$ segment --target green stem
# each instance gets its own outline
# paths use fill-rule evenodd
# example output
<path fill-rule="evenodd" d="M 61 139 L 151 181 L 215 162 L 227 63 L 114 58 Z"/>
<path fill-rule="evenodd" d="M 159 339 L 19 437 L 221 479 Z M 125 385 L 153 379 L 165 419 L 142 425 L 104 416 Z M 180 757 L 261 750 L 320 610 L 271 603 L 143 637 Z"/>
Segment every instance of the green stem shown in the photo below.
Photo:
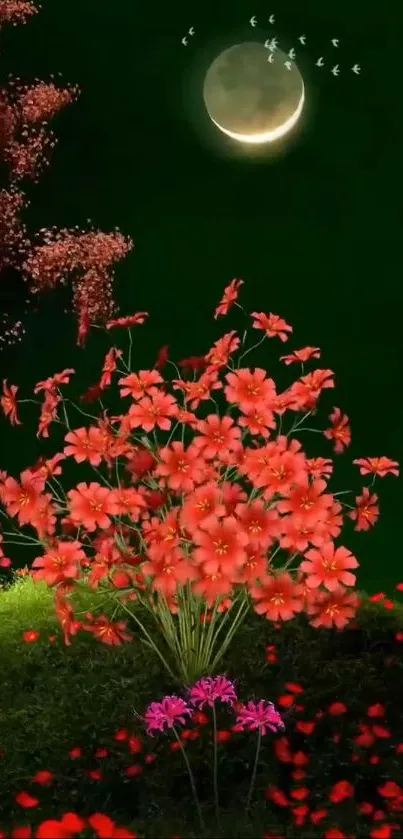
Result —
<path fill-rule="evenodd" d="M 261 743 L 261 729 L 259 726 L 257 745 L 255 759 L 251 779 L 247 800 L 246 805 L 245 814 L 248 815 L 250 807 L 252 794 L 256 778 L 257 769 Z"/>
<path fill-rule="evenodd" d="M 192 790 L 193 795 L 195 802 L 196 807 L 198 814 L 200 825 L 202 832 L 206 831 L 205 830 L 205 826 L 198 797 L 195 783 L 194 778 L 188 758 L 185 749 L 181 740 L 176 730 L 175 726 L 172 726 L 172 729 L 175 735 L 176 739 L 179 744 L 188 772 Z"/>
<path fill-rule="evenodd" d="M 214 794 L 215 804 L 216 822 L 217 830 L 219 830 L 220 826 L 219 799 L 218 794 L 218 766 L 217 743 L 217 726 L 216 711 L 214 701 L 212 708 L 213 714 L 213 732 L 214 742 L 213 775 Z"/>

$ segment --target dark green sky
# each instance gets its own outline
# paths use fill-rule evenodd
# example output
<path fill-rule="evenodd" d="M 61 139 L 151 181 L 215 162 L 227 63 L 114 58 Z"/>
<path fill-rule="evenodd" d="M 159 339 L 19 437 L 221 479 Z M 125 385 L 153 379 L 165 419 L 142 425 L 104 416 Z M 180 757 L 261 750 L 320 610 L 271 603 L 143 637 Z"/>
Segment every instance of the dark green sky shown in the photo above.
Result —
<path fill-rule="evenodd" d="M 148 310 L 152 314 L 133 357 L 137 367 L 151 366 L 161 344 L 169 344 L 174 358 L 203 353 L 221 332 L 237 322 L 214 323 L 211 315 L 224 286 L 234 277 L 244 278 L 244 307 L 278 313 L 295 327 L 295 348 L 308 344 L 322 347 L 324 366 L 335 370 L 338 390 L 323 402 L 326 409 L 338 404 L 351 418 L 353 430 L 352 456 L 401 455 L 402 307 L 400 138 L 402 129 L 399 48 L 402 12 L 366 4 L 312 2 L 306 9 L 294 0 L 286 5 L 222 3 L 179 4 L 89 0 L 44 0 L 41 14 L 26 26 L 4 32 L 0 58 L 2 75 L 12 72 L 27 78 L 58 72 L 82 87 L 82 98 L 56 121 L 60 140 L 51 165 L 38 186 L 30 190 L 29 220 L 34 226 L 84 224 L 88 217 L 105 230 L 117 226 L 135 239 L 135 250 L 117 271 L 117 297 L 123 311 Z M 193 118 L 200 92 L 195 83 L 201 66 L 220 44 L 252 36 L 247 21 L 253 13 L 261 20 L 275 11 L 280 42 L 297 46 L 296 37 L 305 32 L 308 41 L 302 62 L 311 109 L 306 132 L 292 152 L 275 163 L 258 165 L 213 154 Z M 30 322 L 25 343 L 0 359 L 1 375 L 26 386 L 60 369 L 81 364 L 81 381 L 92 385 L 106 342 L 97 332 L 84 352 L 76 350 L 73 319 L 62 314 L 60 300 L 48 303 Z M 389 477 L 379 485 L 383 512 L 379 525 L 369 536 L 353 537 L 348 528 L 343 541 L 359 553 L 363 581 L 372 590 L 389 587 L 401 576 L 399 549 L 402 490 L 397 480 Z M 10 433 L 0 419 L 5 451 L 1 466 L 14 470 L 31 462 L 34 451 L 25 431 Z M 312 68 L 317 55 L 328 55 L 330 38 L 340 37 L 339 62 L 343 72 L 338 80 Z M 362 486 L 347 456 L 340 467 L 340 489 Z M 269 368 L 277 356 L 277 345 L 270 354 L 256 355 L 253 362 Z M 197 32 L 187 50 L 179 42 L 191 24 Z M 346 70 L 357 60 L 363 68 L 359 79 Z"/>

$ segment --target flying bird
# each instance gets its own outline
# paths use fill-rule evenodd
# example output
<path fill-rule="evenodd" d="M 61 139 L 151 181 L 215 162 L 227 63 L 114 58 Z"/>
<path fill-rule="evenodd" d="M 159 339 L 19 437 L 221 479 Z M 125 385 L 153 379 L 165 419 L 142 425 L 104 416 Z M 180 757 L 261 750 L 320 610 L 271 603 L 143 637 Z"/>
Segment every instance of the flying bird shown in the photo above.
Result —
<path fill-rule="evenodd" d="M 266 49 L 270 49 L 271 41 L 271 39 L 266 39 L 265 44 L 264 42 L 264 46 Z"/>
<path fill-rule="evenodd" d="M 339 75 L 339 66 L 337 63 L 332 69 L 331 71 L 334 76 L 335 76 Z"/>
<path fill-rule="evenodd" d="M 193 36 L 195 33 L 194 27 L 192 27 L 188 30 L 188 34 L 191 36 Z"/>
<path fill-rule="evenodd" d="M 273 63 L 274 59 L 274 52 L 270 52 L 270 53 L 267 60 L 268 60 L 269 63 Z"/>
<path fill-rule="evenodd" d="M 275 21 L 275 17 L 273 13 L 269 18 L 269 22 L 272 26 L 273 25 Z"/>
<path fill-rule="evenodd" d="M 249 22 L 252 27 L 255 27 L 257 23 L 257 20 L 255 16 L 252 16 Z"/>
<path fill-rule="evenodd" d="M 187 43 L 187 38 L 185 37 L 183 37 L 181 43 L 185 46 L 187 46 L 188 42 Z"/>
<path fill-rule="evenodd" d="M 290 59 L 295 59 L 295 49 L 293 48 L 291 48 L 288 54 Z"/>
<path fill-rule="evenodd" d="M 276 38 L 272 38 L 269 47 L 270 51 L 273 52 L 277 49 L 278 43 L 277 39 Z"/>
<path fill-rule="evenodd" d="M 306 36 L 304 35 L 300 35 L 298 39 L 302 45 L 305 45 L 306 41 Z"/>
<path fill-rule="evenodd" d="M 361 68 L 360 67 L 358 64 L 355 64 L 352 68 L 352 72 L 356 74 L 357 75 L 361 74 L 360 73 Z"/>
<path fill-rule="evenodd" d="M 339 39 L 335 39 L 337 38 L 334 39 L 333 38 L 331 42 L 333 46 L 337 48 L 339 45 Z"/>
<path fill-rule="evenodd" d="M 324 62 L 323 57 L 321 57 L 317 60 L 316 65 L 316 66 L 320 67 L 324 66 Z"/>
<path fill-rule="evenodd" d="M 287 70 L 291 71 L 292 67 L 292 66 L 290 61 L 285 61 L 284 64 L 287 69 Z"/>

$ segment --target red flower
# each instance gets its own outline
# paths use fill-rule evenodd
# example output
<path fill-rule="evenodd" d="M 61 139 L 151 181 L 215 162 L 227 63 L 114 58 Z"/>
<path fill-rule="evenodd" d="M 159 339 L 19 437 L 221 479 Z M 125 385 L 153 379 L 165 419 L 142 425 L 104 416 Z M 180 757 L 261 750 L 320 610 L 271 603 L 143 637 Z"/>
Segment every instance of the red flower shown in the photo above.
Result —
<path fill-rule="evenodd" d="M 337 702 L 332 703 L 328 708 L 328 713 L 332 715 L 333 716 L 339 716 L 344 714 L 348 711 L 347 707 L 344 703 L 335 701 Z"/>
<path fill-rule="evenodd" d="M 392 474 L 399 477 L 399 463 L 390 459 L 387 457 L 381 456 L 383 457 L 364 458 L 352 460 L 354 464 L 360 466 L 360 471 L 361 475 L 372 474 L 375 476 L 383 477 L 388 474 Z"/>
<path fill-rule="evenodd" d="M 88 531 L 95 531 L 97 527 L 103 529 L 108 528 L 111 524 L 110 516 L 118 514 L 118 507 L 111 490 L 107 487 L 103 487 L 97 482 L 92 482 L 89 484 L 82 482 L 78 484 L 76 489 L 70 490 L 67 494 L 69 501 L 69 515 L 73 523 L 84 526 Z"/>
<path fill-rule="evenodd" d="M 306 559 L 300 565 L 300 570 L 307 574 L 306 585 L 310 588 L 318 588 L 322 583 L 328 590 L 333 592 L 337 590 L 340 584 L 348 586 L 353 586 L 357 577 L 347 569 L 357 568 L 359 563 L 349 550 L 343 547 L 335 548 L 334 542 L 326 542 L 318 549 L 311 549 L 305 552 Z"/>
<path fill-rule="evenodd" d="M 299 720 L 296 724 L 296 730 L 308 736 L 310 736 L 313 732 L 315 728 L 315 722 L 303 721 Z"/>
<path fill-rule="evenodd" d="M 273 404 L 276 393 L 275 383 L 271 378 L 267 378 L 267 372 L 260 368 L 255 368 L 254 372 L 247 368 L 243 368 L 227 374 L 225 378 L 227 385 L 224 389 L 225 397 L 229 403 L 237 405 L 243 413 L 247 413 L 251 410 L 260 408 L 260 406 L 269 407 Z"/>
<path fill-rule="evenodd" d="M 204 476 L 204 465 L 202 457 L 200 455 L 198 447 L 192 444 L 186 449 L 181 442 L 177 441 L 163 448 L 159 451 L 160 462 L 155 471 L 156 474 L 162 476 L 165 480 L 168 487 L 178 492 L 188 492 L 193 490 L 196 484 L 200 484 Z"/>
<path fill-rule="evenodd" d="M 353 797 L 354 793 L 354 787 L 349 781 L 345 780 L 341 780 L 333 785 L 331 791 L 329 795 L 329 800 L 333 803 L 339 803 L 344 800 Z"/>
<path fill-rule="evenodd" d="M 269 315 L 262 313 L 252 312 L 250 317 L 254 318 L 253 325 L 252 323 L 253 328 L 264 330 L 267 337 L 272 338 L 278 336 L 282 342 L 286 342 L 288 338 L 287 332 L 292 333 L 294 329 L 283 319 L 275 314 L 269 313 Z"/>
<path fill-rule="evenodd" d="M 259 614 L 263 614 L 270 620 L 275 621 L 280 620 L 285 621 L 290 620 L 303 609 L 303 601 L 301 595 L 301 589 L 300 585 L 295 583 L 287 572 L 279 574 L 280 575 L 265 578 L 261 586 L 251 586 L 250 593 L 255 601 L 254 610 Z"/>
<path fill-rule="evenodd" d="M 206 575 L 215 574 L 220 571 L 225 574 L 232 573 L 238 568 L 244 565 L 247 557 L 245 547 L 248 542 L 248 538 L 245 532 L 241 530 L 237 520 L 230 515 L 220 520 L 213 518 L 200 523 L 200 528 L 192 535 L 196 546 L 193 552 L 194 561 L 202 566 Z"/>
<path fill-rule="evenodd" d="M 333 428 L 324 431 L 323 434 L 327 439 L 335 441 L 334 449 L 335 453 L 342 453 L 345 447 L 349 446 L 351 441 L 351 429 L 349 423 L 349 418 L 345 415 L 342 414 L 340 408 L 335 408 L 329 418 L 333 424 Z"/>
<path fill-rule="evenodd" d="M 341 585 L 338 588 L 328 594 L 324 592 L 318 592 L 315 601 L 307 604 L 307 613 L 312 616 L 310 622 L 315 628 L 321 626 L 328 628 L 334 626 L 340 630 L 355 616 L 359 603 L 358 596 L 354 593 L 348 593 Z"/>
<path fill-rule="evenodd" d="M 23 633 L 23 638 L 26 643 L 31 643 L 37 641 L 39 637 L 39 632 L 34 630 L 28 630 Z"/>
<path fill-rule="evenodd" d="M 138 312 L 133 315 L 129 316 L 120 317 L 116 319 L 109 320 L 106 324 L 106 329 L 109 330 L 116 327 L 123 328 L 129 328 L 136 325 L 142 325 L 149 316 L 149 312 Z"/>
<path fill-rule="evenodd" d="M 393 835 L 392 830 L 392 826 L 388 824 L 384 824 L 384 825 L 374 828 L 370 831 L 370 835 L 371 839 L 391 839 L 392 835 Z"/>
<path fill-rule="evenodd" d="M 284 363 L 288 366 L 293 363 L 299 363 L 303 364 L 312 358 L 320 359 L 320 348 L 308 346 L 299 350 L 296 350 L 291 354 L 280 357 L 280 361 L 284 361 Z"/>
<path fill-rule="evenodd" d="M 377 790 L 378 790 L 379 794 L 386 798 L 395 798 L 403 796 L 403 790 L 398 784 L 393 781 L 386 781 L 382 786 L 378 786 Z"/>
<path fill-rule="evenodd" d="M 279 697 L 277 701 L 278 705 L 282 707 L 292 707 L 294 704 L 295 700 L 295 696 L 292 694 L 284 694 Z"/>
<path fill-rule="evenodd" d="M 32 782 L 34 782 L 44 786 L 50 785 L 55 777 L 53 773 L 47 770 L 38 770 L 32 779 Z"/>
<path fill-rule="evenodd" d="M 323 493 L 327 486 L 325 480 L 315 480 L 311 483 L 307 476 L 304 483 L 287 493 L 288 497 L 284 500 L 280 500 L 277 505 L 277 508 L 280 513 L 289 513 L 298 519 L 298 523 L 303 527 L 308 527 L 314 525 L 320 520 L 326 519 L 334 502 L 333 496 L 328 493 Z"/>
<path fill-rule="evenodd" d="M 310 794 L 310 792 L 309 788 L 305 787 L 300 787 L 291 791 L 290 796 L 296 800 L 301 801 L 305 800 Z"/>
<path fill-rule="evenodd" d="M 15 385 L 8 386 L 7 379 L 3 379 L 3 395 L 0 399 L 0 404 L 5 416 L 9 418 L 12 425 L 16 425 L 21 424 L 17 414 L 17 402 L 16 395 L 19 387 Z"/>
<path fill-rule="evenodd" d="M 373 718 L 380 718 L 384 717 L 385 713 L 385 706 L 380 703 L 376 703 L 368 707 L 367 712 L 367 716 Z"/>
<path fill-rule="evenodd" d="M 364 488 L 362 495 L 355 498 L 357 509 L 348 513 L 349 518 L 358 523 L 354 529 L 357 531 L 367 530 L 376 523 L 379 515 L 378 497 L 375 493 L 371 495 L 368 488 Z"/>
<path fill-rule="evenodd" d="M 174 397 L 169 394 L 166 394 L 153 387 L 149 392 L 149 395 L 140 399 L 137 404 L 131 405 L 127 417 L 127 421 L 130 429 L 136 428 L 140 428 L 147 432 L 153 431 L 156 427 L 164 431 L 169 431 L 171 427 L 171 418 L 176 415 L 177 409 L 177 403 Z"/>
<path fill-rule="evenodd" d="M 39 800 L 28 792 L 24 791 L 20 791 L 15 797 L 17 804 L 24 808 L 33 808 L 39 806 Z"/>
<path fill-rule="evenodd" d="M 219 730 L 217 731 L 217 735 L 216 737 L 217 743 L 223 743 L 227 742 L 231 739 L 232 735 L 232 732 L 227 730 Z"/>
<path fill-rule="evenodd" d="M 220 316 L 227 315 L 229 311 L 236 302 L 238 298 L 240 288 L 244 281 L 241 279 L 233 279 L 229 285 L 224 290 L 223 296 L 219 304 L 215 310 L 214 317 L 216 319 Z"/>
<path fill-rule="evenodd" d="M 43 556 L 35 558 L 32 564 L 33 571 L 32 575 L 35 580 L 44 580 L 50 586 L 58 584 L 67 580 L 71 580 L 76 579 L 79 575 L 79 564 L 86 556 L 81 547 L 81 543 L 76 541 L 68 542 L 58 541 L 53 549 L 49 549 Z"/>
<path fill-rule="evenodd" d="M 235 426 L 234 420 L 229 416 L 225 415 L 222 419 L 216 414 L 209 414 L 206 419 L 197 422 L 196 430 L 200 433 L 194 437 L 193 444 L 197 449 L 207 459 L 223 456 L 229 452 L 240 448 L 241 430 Z"/>
<path fill-rule="evenodd" d="M 296 683 L 292 682 L 288 682 L 286 683 L 285 684 L 285 688 L 292 693 L 298 694 L 302 694 L 303 693 L 305 689 L 300 685 Z"/>

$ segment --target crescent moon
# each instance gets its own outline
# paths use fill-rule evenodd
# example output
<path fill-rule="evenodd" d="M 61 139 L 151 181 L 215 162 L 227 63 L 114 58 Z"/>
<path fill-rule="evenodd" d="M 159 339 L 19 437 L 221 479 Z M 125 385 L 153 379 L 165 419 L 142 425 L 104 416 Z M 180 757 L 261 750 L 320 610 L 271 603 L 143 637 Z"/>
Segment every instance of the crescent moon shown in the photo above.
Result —
<path fill-rule="evenodd" d="M 300 100 L 294 113 L 281 125 L 275 129 L 260 133 L 252 134 L 239 134 L 226 129 L 211 117 L 212 122 L 225 134 L 237 141 L 256 145 L 275 142 L 287 134 L 296 125 L 303 110 L 305 99 L 305 89 L 303 85 Z"/>
<path fill-rule="evenodd" d="M 257 146 L 276 142 L 290 132 L 298 122 L 305 104 L 305 87 L 298 67 L 293 63 L 293 73 L 285 72 L 281 62 L 286 55 L 278 51 L 278 62 L 267 64 L 267 52 L 263 45 L 256 42 L 246 42 L 229 48 L 218 55 L 209 68 L 204 80 L 203 95 L 206 109 L 212 123 L 224 134 L 239 143 Z"/>

